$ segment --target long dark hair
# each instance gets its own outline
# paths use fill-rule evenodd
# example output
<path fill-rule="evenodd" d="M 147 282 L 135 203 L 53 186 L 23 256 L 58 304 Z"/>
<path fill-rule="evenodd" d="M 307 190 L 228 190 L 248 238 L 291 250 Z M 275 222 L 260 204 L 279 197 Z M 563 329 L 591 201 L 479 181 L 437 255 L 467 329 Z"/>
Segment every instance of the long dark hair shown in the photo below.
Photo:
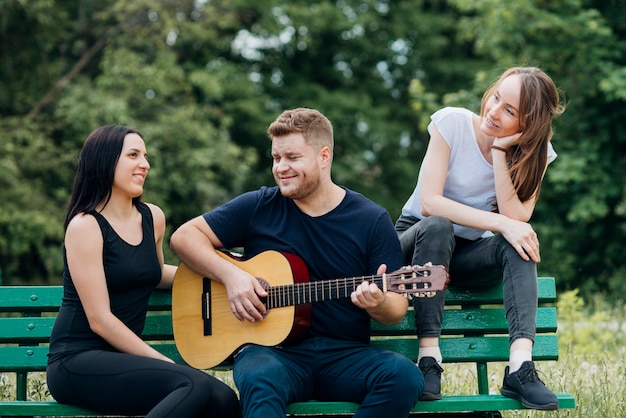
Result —
<path fill-rule="evenodd" d="M 115 169 L 120 156 L 126 135 L 133 133 L 142 136 L 138 131 L 121 125 L 111 125 L 101 127 L 93 131 L 86 139 L 79 156 L 77 168 L 73 184 L 73 188 L 64 225 L 65 230 L 73 217 L 80 213 L 86 213 L 93 212 L 100 203 L 105 201 L 105 206 L 111 196 Z M 140 197 L 132 199 L 135 203 L 139 201 Z"/>

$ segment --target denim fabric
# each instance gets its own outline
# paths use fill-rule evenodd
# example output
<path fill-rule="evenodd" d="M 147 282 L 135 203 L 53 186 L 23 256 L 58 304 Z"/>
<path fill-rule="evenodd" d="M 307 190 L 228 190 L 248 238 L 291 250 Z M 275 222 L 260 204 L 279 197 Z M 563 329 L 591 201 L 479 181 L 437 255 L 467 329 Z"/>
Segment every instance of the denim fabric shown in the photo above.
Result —
<path fill-rule="evenodd" d="M 253 345 L 244 348 L 235 358 L 234 379 L 240 393 L 244 418 L 284 418 L 287 403 L 312 399 L 324 401 L 353 401 L 361 404 L 354 417 L 361 418 L 405 418 L 420 396 L 423 389 L 423 378 L 417 366 L 407 358 L 397 353 L 356 342 L 318 337 L 314 337 L 305 340 L 294 346 L 268 347 Z"/>
<path fill-rule="evenodd" d="M 406 263 L 422 265 L 430 261 L 435 265 L 445 265 L 451 276 L 450 286 L 468 288 L 490 287 L 502 282 L 505 309 L 509 328 L 510 343 L 519 338 L 527 338 L 534 341 L 535 334 L 538 291 L 536 264 L 532 261 L 524 261 L 512 246 L 500 234 L 472 241 L 454 237 L 452 224 L 448 219 L 436 216 L 427 217 L 421 220 L 408 216 L 401 216 L 397 221 L 395 226 L 400 240 Z M 438 292 L 436 296 L 431 298 L 414 298 L 417 337 L 440 337 L 441 327 L 446 292 Z"/>

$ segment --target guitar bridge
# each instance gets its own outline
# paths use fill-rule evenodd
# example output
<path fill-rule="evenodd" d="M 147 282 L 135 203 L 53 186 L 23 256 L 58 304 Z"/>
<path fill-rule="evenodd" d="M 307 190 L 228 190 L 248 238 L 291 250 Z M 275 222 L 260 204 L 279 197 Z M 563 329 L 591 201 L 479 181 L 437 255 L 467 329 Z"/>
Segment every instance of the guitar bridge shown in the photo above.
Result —
<path fill-rule="evenodd" d="M 204 277 L 203 280 L 203 291 L 201 296 L 202 298 L 201 304 L 202 308 L 202 317 L 203 321 L 204 335 L 207 336 L 212 335 L 212 322 L 211 315 L 212 311 L 211 298 L 211 279 Z"/>

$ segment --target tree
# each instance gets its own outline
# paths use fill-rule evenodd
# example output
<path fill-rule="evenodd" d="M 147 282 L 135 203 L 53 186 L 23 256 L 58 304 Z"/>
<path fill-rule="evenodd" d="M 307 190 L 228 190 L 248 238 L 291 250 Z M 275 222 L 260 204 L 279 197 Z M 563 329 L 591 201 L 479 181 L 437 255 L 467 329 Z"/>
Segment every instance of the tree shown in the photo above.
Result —
<path fill-rule="evenodd" d="M 333 172 L 336 181 L 360 192 L 385 206 L 395 219 L 412 190 L 411 182 L 416 178 L 426 138 L 415 122 L 415 115 L 408 105 L 410 81 L 416 76 L 440 93 L 446 88 L 463 86 L 472 79 L 471 69 L 479 67 L 467 43 L 451 37 L 457 15 L 444 1 L 398 1 L 364 0 L 320 1 L 297 0 L 288 2 L 244 2 L 247 6 L 239 13 L 248 17 L 235 37 L 233 47 L 246 71 L 255 82 L 260 92 L 271 98 L 265 105 L 265 127 L 283 109 L 303 106 L 317 108 L 327 115 L 334 125 L 336 144 Z M 241 146 L 251 138 L 260 138 L 252 143 L 260 156 L 266 156 L 268 147 L 266 138 L 253 131 L 238 130 L 231 135 Z M 272 182 L 266 160 L 260 159 L 257 168 L 265 185 Z M 251 181 L 250 188 L 258 185 L 257 181 Z"/>
<path fill-rule="evenodd" d="M 444 105 L 463 105 L 477 110 L 482 92 L 495 75 L 510 65 L 538 65 L 547 71 L 564 90 L 569 103 L 566 113 L 557 120 L 554 143 L 560 158 L 549 169 L 533 221 L 542 242 L 540 273 L 556 275 L 560 288 L 578 287 L 621 294 L 625 272 L 626 201 L 624 183 L 626 72 L 624 68 L 626 26 L 621 1 L 543 0 L 516 1 L 486 0 L 320 0 L 316 1 L 180 0 L 95 1 L 42 0 L 35 2 L 0 0 L 0 262 L 5 282 L 61 280 L 63 225 L 77 154 L 86 135 L 103 124 L 128 124 L 144 133 L 152 166 L 144 198 L 162 206 L 167 215 L 170 231 L 188 219 L 214 207 L 244 191 L 272 184 L 266 127 L 283 109 L 304 106 L 320 109 L 334 123 L 336 142 L 333 176 L 337 182 L 362 193 L 387 208 L 395 220 L 414 187 L 427 140 L 426 126 L 433 111 Z M 166 261 L 176 263 L 176 257 L 167 250 Z"/>
<path fill-rule="evenodd" d="M 400 178 L 415 178 L 424 141 L 406 104 L 409 81 L 415 76 L 454 83 L 468 77 L 462 57 L 468 46 L 448 41 L 454 18 L 441 2 L 378 1 L 286 2 L 213 1 L 209 2 L 140 0 L 135 2 L 47 1 L 28 8 L 18 1 L 3 0 L 0 82 L 2 119 L 9 148 L 22 144 L 16 152 L 9 150 L 1 157 L 7 171 L 4 203 L 0 211 L 0 262 L 7 277 L 60 277 L 62 222 L 77 154 L 86 135 L 98 125 L 117 123 L 131 125 L 144 133 L 153 164 L 145 198 L 163 206 L 172 228 L 240 192 L 271 183 L 265 127 L 285 108 L 307 105 L 324 111 L 335 124 L 337 143 L 334 173 L 337 181 L 365 194 L 389 208 L 394 217 L 413 186 Z M 445 60 L 432 59 L 443 48 L 461 52 Z M 40 155 L 46 159 L 40 165 L 28 165 Z M 35 202 L 29 215 L 26 202 Z"/>
<path fill-rule="evenodd" d="M 60 279 L 63 213 L 68 200 L 76 157 L 84 138 L 96 127 L 107 124 L 127 124 L 144 132 L 154 168 L 148 182 L 146 199 L 161 205 L 174 222 L 180 223 L 240 191 L 256 155 L 230 141 L 227 130 L 232 122 L 214 102 L 222 93 L 222 80 L 235 79 L 243 94 L 253 90 L 245 75 L 237 76 L 229 65 L 210 66 L 211 60 L 220 61 L 219 50 L 212 56 L 205 53 L 206 46 L 228 44 L 218 32 L 202 31 L 202 27 L 228 26 L 228 16 L 197 7 L 194 1 L 176 2 L 149 1 L 104 3 L 86 0 L 81 2 L 38 2 L 36 7 L 24 7 L 20 1 L 4 1 L 2 33 L 0 90 L 7 93 L 0 102 L 2 113 L 0 124 L 7 140 L 2 142 L 2 206 L 0 210 L 0 260 L 5 279 L 15 277 L 34 280 Z M 183 33 L 189 43 L 176 42 L 179 33 Z"/>

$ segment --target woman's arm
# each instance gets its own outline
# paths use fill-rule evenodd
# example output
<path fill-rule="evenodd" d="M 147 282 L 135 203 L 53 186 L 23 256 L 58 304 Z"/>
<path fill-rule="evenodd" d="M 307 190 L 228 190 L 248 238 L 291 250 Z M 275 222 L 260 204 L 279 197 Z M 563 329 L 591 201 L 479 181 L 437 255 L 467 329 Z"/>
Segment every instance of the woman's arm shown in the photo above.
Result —
<path fill-rule="evenodd" d="M 163 245 L 166 223 L 166 219 L 162 209 L 155 205 L 147 203 L 152 213 L 157 254 L 162 270 L 162 276 L 161 281 L 157 287 L 161 289 L 167 289 L 171 288 L 177 268 L 177 266 L 166 264 L 164 262 Z"/>
<path fill-rule="evenodd" d="M 535 207 L 537 194 L 535 192 L 531 198 L 523 202 L 519 198 L 513 184 L 510 171 L 506 159 L 506 152 L 496 148 L 492 148 L 491 152 L 493 164 L 496 193 L 496 197 L 499 213 L 508 217 L 508 218 L 524 222 L 529 222 Z M 517 134 L 509 137 L 497 138 L 494 141 L 494 146 L 504 149 L 516 144 L 521 134 Z M 547 167 L 547 160 L 545 163 L 544 174 Z"/>
<path fill-rule="evenodd" d="M 443 193 L 448 171 L 451 152 L 448 145 L 437 129 L 433 127 L 429 144 L 422 165 L 422 177 L 420 194 L 421 198 L 420 203 L 423 216 L 442 216 L 457 224 L 483 230 L 497 230 L 501 227 L 502 215 L 474 208 L 444 197 Z"/>
<path fill-rule="evenodd" d="M 144 342 L 117 318 L 110 310 L 110 301 L 106 282 L 102 256 L 103 244 L 102 234 L 95 218 L 90 215 L 80 214 L 73 218 L 68 225 L 65 238 L 65 243 L 68 267 L 92 331 L 100 336 L 119 351 L 173 362 Z"/>
<path fill-rule="evenodd" d="M 456 224 L 483 230 L 500 232 L 517 251 L 524 260 L 540 261 L 539 246 L 536 233 L 527 222 L 511 218 L 502 213 L 496 213 L 478 209 L 468 206 L 444 197 L 443 193 L 449 165 L 450 153 L 450 148 L 436 128 L 433 128 L 428 148 L 422 164 L 422 184 L 420 192 L 421 200 L 421 208 L 423 216 L 431 216 L 435 215 L 444 217 Z M 501 173 L 496 178 L 496 183 L 503 182 Z M 531 204 L 534 208 L 534 198 Z"/>

